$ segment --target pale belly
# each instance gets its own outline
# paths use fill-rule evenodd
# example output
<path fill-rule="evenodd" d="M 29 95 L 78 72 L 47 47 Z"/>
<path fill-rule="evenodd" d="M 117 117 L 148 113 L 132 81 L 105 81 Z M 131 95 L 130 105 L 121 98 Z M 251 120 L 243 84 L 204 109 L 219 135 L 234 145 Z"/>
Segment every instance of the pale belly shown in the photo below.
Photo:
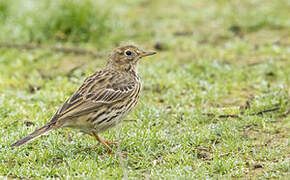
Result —
<path fill-rule="evenodd" d="M 94 112 L 89 114 L 78 117 L 70 119 L 67 119 L 64 124 L 63 127 L 67 127 L 71 128 L 78 129 L 83 132 L 89 134 L 93 133 L 91 132 L 99 133 L 103 132 L 115 126 L 121 122 L 125 117 L 128 113 L 116 115 L 111 115 L 115 118 L 112 119 L 108 122 L 105 121 L 101 123 L 88 121 L 93 115 L 94 117 Z M 99 121 L 102 121 L 101 116 Z"/>

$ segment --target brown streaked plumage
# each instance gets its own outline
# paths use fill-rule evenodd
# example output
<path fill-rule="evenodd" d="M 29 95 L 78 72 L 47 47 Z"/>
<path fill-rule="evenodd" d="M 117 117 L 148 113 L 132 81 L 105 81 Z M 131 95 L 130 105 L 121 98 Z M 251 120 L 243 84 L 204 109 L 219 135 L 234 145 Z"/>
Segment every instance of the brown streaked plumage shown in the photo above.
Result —
<path fill-rule="evenodd" d="M 106 141 L 101 139 L 98 134 L 120 123 L 125 116 L 135 107 L 139 98 L 141 87 L 141 81 L 138 75 L 137 66 L 139 60 L 143 57 L 155 54 L 155 52 L 145 52 L 134 46 L 130 45 L 117 48 L 109 55 L 106 66 L 103 70 L 95 72 L 95 73 L 87 78 L 81 86 L 58 110 L 52 118 L 50 122 L 26 137 L 14 143 L 12 146 L 19 146 L 49 131 L 62 127 L 69 127 L 79 129 L 83 132 L 95 137 L 99 142 L 104 144 L 110 153 L 112 150 L 108 145 L 111 141 Z"/>

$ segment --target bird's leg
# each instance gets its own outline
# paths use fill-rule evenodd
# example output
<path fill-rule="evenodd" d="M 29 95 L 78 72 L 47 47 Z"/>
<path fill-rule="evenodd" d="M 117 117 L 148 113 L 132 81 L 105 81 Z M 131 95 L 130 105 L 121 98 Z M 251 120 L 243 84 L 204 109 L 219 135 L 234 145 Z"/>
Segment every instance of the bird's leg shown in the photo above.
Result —
<path fill-rule="evenodd" d="M 105 141 L 99 137 L 96 133 L 92 133 L 92 137 L 93 135 L 100 143 L 104 144 L 107 150 L 108 150 L 108 154 L 111 154 L 112 153 L 112 149 L 109 147 L 108 142 L 110 141 Z M 98 145 L 96 144 L 93 146 L 95 147 Z"/>
<path fill-rule="evenodd" d="M 111 144 L 114 145 L 118 145 L 118 141 L 104 140 L 103 138 L 103 142 L 104 142 L 109 145 Z M 94 133 L 90 134 L 87 134 L 93 137 L 94 137 L 96 136 L 92 134 Z M 100 141 L 99 140 L 99 142 L 100 142 Z M 97 147 L 97 144 L 96 145 Z"/>

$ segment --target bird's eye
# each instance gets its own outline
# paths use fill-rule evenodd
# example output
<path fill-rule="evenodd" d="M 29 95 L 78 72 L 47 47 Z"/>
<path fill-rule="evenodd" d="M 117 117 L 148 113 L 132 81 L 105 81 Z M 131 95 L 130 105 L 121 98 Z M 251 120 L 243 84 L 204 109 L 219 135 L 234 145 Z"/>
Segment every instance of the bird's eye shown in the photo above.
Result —
<path fill-rule="evenodd" d="M 129 56 L 133 53 L 129 50 L 128 50 L 124 52 L 126 53 L 125 54 L 128 56 Z"/>

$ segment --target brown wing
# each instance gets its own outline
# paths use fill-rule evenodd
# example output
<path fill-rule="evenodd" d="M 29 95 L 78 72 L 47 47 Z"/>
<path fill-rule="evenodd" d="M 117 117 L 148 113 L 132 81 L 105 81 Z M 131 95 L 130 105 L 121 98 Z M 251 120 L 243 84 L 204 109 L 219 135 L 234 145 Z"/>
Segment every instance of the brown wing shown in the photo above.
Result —
<path fill-rule="evenodd" d="M 104 104 L 111 104 L 119 101 L 131 95 L 134 91 L 137 85 L 133 78 L 129 78 L 121 74 L 112 73 L 108 72 L 97 72 L 91 76 L 86 79 L 83 84 L 76 93 L 71 96 L 57 112 L 56 115 L 57 119 L 62 119 L 70 117 L 74 117 L 78 116 L 94 111 Z"/>

